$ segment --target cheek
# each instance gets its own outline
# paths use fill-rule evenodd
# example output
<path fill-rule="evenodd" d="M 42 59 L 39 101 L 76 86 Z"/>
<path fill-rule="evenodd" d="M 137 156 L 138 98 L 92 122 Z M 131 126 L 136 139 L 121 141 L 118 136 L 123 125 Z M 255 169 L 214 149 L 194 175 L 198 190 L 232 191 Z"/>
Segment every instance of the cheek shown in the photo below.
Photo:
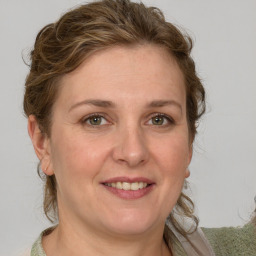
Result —
<path fill-rule="evenodd" d="M 162 178 L 160 184 L 162 193 L 159 193 L 159 201 L 164 202 L 162 206 L 162 212 L 167 215 L 163 217 L 167 217 L 174 207 L 179 197 L 183 187 L 186 172 L 188 163 L 189 155 L 189 149 L 188 145 L 187 140 L 181 141 L 179 139 L 175 140 L 167 141 L 161 148 L 161 154 L 158 155 L 162 157 L 158 160 L 162 163 L 159 164 Z"/>
<path fill-rule="evenodd" d="M 155 155 L 157 159 L 158 163 L 158 164 L 163 166 L 163 170 L 168 173 L 173 175 L 182 176 L 184 171 L 186 170 L 190 160 L 190 151 L 188 143 L 188 140 L 186 136 L 173 136 L 169 138 L 164 140 L 160 143 L 158 145 L 155 150 Z"/>
<path fill-rule="evenodd" d="M 77 178 L 83 177 L 83 179 L 87 177 L 90 178 L 93 176 L 96 176 L 99 171 L 101 166 L 105 159 L 107 154 L 106 148 L 101 141 L 101 145 L 98 145 L 97 140 L 86 139 L 83 134 L 74 136 L 74 133 L 70 132 L 68 134 L 60 132 L 58 136 L 55 136 L 55 140 L 53 144 L 52 159 L 54 171 L 57 176 L 71 176 L 70 183 Z M 65 140 L 61 139 L 65 137 Z M 61 175 L 57 175 L 60 173 L 61 171 Z"/>
<path fill-rule="evenodd" d="M 95 194 L 95 185 L 99 180 L 99 174 L 106 158 L 106 147 L 97 145 L 96 141 L 93 142 L 84 138 L 84 136 L 71 136 L 68 134 L 59 133 L 59 135 L 55 136 L 55 140 L 53 144 L 53 150 L 52 159 L 54 171 L 57 180 L 58 198 L 59 202 L 63 202 L 71 208 L 79 212 L 83 210 L 78 208 L 77 209 L 78 202 L 87 202 L 85 203 L 89 208 L 91 201 L 87 198 L 92 198 Z M 61 139 L 65 137 L 65 140 Z"/>
<path fill-rule="evenodd" d="M 164 141 L 155 149 L 154 159 L 155 158 L 159 167 L 159 172 L 161 172 L 161 186 L 164 191 L 163 196 L 165 201 L 170 201 L 171 206 L 177 200 L 181 192 L 183 185 L 188 165 L 190 158 L 190 152 L 187 138 L 182 136 L 174 136 Z"/>

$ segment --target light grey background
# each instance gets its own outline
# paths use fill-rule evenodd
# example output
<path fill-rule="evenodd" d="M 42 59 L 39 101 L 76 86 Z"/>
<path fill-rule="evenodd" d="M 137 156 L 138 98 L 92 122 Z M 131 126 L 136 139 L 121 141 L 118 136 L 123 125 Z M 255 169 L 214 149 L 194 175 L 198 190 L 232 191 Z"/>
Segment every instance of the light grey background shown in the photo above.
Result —
<path fill-rule="evenodd" d="M 146 4 L 155 5 L 163 9 L 168 19 L 176 24 L 184 27 L 194 39 L 195 45 L 193 52 L 199 74 L 203 80 L 208 95 L 207 99 L 208 109 L 199 127 L 199 134 L 194 147 L 194 157 L 190 168 L 191 174 L 190 180 L 192 193 L 201 222 L 201 226 L 214 227 L 236 225 L 242 225 L 249 219 L 254 207 L 253 199 L 256 194 L 256 55 L 255 47 L 256 43 L 256 0 L 225 0 L 221 1 L 191 0 L 145 0 Z M 0 256 L 17 255 L 18 250 L 30 245 L 43 229 L 49 225 L 42 215 L 42 185 L 36 173 L 37 160 L 34 154 L 26 129 L 26 120 L 23 116 L 22 109 L 23 85 L 28 69 L 22 61 L 22 53 L 26 56 L 33 44 L 36 35 L 40 28 L 50 22 L 55 21 L 65 10 L 82 2 L 74 0 L 0 0 L 0 65 L 1 69 L 0 100 L 1 115 L 0 138 L 0 166 L 1 170 L 0 189 L 1 210 L 0 225 Z"/>

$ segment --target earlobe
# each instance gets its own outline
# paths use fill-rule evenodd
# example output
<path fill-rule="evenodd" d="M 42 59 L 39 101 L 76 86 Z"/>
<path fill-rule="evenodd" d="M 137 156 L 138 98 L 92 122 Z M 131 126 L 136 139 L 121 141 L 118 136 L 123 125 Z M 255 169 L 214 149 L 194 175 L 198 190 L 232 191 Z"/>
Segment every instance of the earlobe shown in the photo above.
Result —
<path fill-rule="evenodd" d="M 28 118 L 28 132 L 32 142 L 35 152 L 37 156 L 40 161 L 41 168 L 43 172 L 47 175 L 52 175 L 54 174 L 52 170 L 51 163 L 50 145 L 48 136 L 42 132 L 34 115 L 30 115 Z"/>
<path fill-rule="evenodd" d="M 185 174 L 185 178 L 188 178 L 190 176 L 190 172 L 188 168 L 187 167 Z"/>
<path fill-rule="evenodd" d="M 51 163 L 50 155 L 49 154 L 45 156 L 40 160 L 40 162 L 42 171 L 48 176 L 50 176 L 54 174 L 54 173 Z"/>
<path fill-rule="evenodd" d="M 192 144 L 189 149 L 188 159 L 187 166 L 188 166 L 189 166 L 190 162 L 191 162 L 193 153 L 193 149 Z M 188 178 L 190 176 L 190 172 L 188 167 L 187 167 L 186 171 L 185 172 L 185 178 Z"/>

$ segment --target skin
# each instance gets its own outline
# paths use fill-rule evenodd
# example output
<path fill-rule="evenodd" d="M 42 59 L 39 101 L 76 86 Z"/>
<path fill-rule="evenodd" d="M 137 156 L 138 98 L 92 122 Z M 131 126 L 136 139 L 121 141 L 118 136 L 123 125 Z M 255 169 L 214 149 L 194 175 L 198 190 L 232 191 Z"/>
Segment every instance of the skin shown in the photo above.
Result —
<path fill-rule="evenodd" d="M 61 78 L 59 94 L 53 108 L 53 119 L 50 138 L 41 134 L 34 116 L 30 116 L 28 122 L 28 130 L 38 157 L 41 161 L 42 168 L 47 175 L 55 174 L 57 182 L 57 191 L 59 215 L 59 225 L 52 233 L 43 238 L 43 247 L 48 255 L 81 255 L 82 251 L 89 255 L 133 255 L 172 255 L 162 239 L 165 220 L 173 208 L 180 194 L 185 178 L 189 176 L 187 168 L 191 159 L 192 151 L 190 143 L 186 113 L 186 95 L 183 75 L 175 60 L 165 49 L 152 45 L 128 47 L 115 47 L 95 53 L 86 60 L 74 71 Z M 102 182 L 117 177 L 122 177 L 136 179 L 140 177 L 149 179 L 152 183 L 150 191 L 138 198 L 123 198 L 111 192 Z M 97 125 L 93 122 L 92 115 L 96 115 Z"/>

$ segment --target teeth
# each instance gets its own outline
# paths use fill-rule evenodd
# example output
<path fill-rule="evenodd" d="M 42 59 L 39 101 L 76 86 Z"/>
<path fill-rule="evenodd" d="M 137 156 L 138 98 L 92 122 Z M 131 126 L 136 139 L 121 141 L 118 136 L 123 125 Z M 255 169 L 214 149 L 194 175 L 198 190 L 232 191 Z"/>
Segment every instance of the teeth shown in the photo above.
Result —
<path fill-rule="evenodd" d="M 131 190 L 131 184 L 126 182 L 123 182 L 123 190 Z"/>
<path fill-rule="evenodd" d="M 122 189 L 122 183 L 121 182 L 117 182 L 116 185 L 117 190 L 118 189 Z"/>
<path fill-rule="evenodd" d="M 131 183 L 127 182 L 118 182 L 114 183 L 105 183 L 105 185 L 111 187 L 124 190 L 131 190 L 135 191 L 141 189 L 146 188 L 148 184 L 144 182 L 135 182 Z"/>
<path fill-rule="evenodd" d="M 136 183 L 131 183 L 130 187 L 132 191 L 133 190 L 138 190 L 139 189 L 138 182 L 134 182 Z"/>

